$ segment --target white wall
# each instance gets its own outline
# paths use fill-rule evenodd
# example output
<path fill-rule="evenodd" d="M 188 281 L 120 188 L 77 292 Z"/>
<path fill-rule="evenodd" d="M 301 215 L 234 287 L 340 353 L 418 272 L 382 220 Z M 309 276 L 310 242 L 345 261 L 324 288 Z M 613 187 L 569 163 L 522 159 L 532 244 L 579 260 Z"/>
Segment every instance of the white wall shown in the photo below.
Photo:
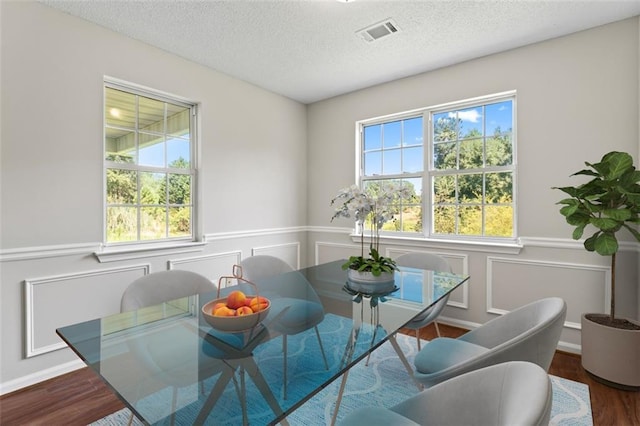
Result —
<path fill-rule="evenodd" d="M 563 296 L 568 304 L 568 317 L 559 347 L 577 353 L 580 349 L 579 316 L 584 312 L 602 312 L 608 308 L 609 259 L 585 252 L 581 244 L 570 239 L 573 230 L 559 213 L 556 202 L 564 196 L 552 187 L 579 183 L 570 174 L 583 168 L 584 161 L 597 162 L 605 152 L 616 149 L 633 153 L 637 163 L 640 159 L 639 123 L 639 24 L 638 17 L 594 29 L 490 56 L 348 94 L 310 105 L 308 109 L 309 191 L 309 226 L 309 256 L 322 261 L 355 254 L 357 244 L 348 235 L 352 224 L 346 220 L 330 223 L 332 212 L 329 201 L 340 188 L 354 183 L 355 150 L 354 145 L 355 121 L 515 89 L 517 93 L 518 226 L 522 249 L 441 243 L 434 241 L 386 241 L 386 254 L 392 255 L 408 250 L 426 250 L 445 254 L 457 271 L 470 273 L 471 281 L 466 290 L 456 293 L 443 315 L 448 323 L 473 327 L 530 300 L 553 295 Z M 616 314 L 640 319 L 639 247 L 628 235 L 619 255 L 617 283 Z"/>
<path fill-rule="evenodd" d="M 62 343 L 55 333 L 55 327 L 117 312 L 123 288 L 136 277 L 149 272 L 179 267 L 200 272 L 214 279 L 230 272 L 233 264 L 254 252 L 278 254 L 297 268 L 306 248 L 306 106 L 195 64 L 35 2 L 4 2 L 0 3 L 2 52 L 1 57 L 1 252 L 0 377 L 2 393 L 80 365 L 69 349 L 58 349 Z M 187 250 L 150 252 L 141 257 L 100 264 L 93 254 L 102 240 L 102 141 L 103 77 L 107 75 L 200 102 L 199 192 L 201 196 L 199 238 L 206 237 L 207 245 Z"/>

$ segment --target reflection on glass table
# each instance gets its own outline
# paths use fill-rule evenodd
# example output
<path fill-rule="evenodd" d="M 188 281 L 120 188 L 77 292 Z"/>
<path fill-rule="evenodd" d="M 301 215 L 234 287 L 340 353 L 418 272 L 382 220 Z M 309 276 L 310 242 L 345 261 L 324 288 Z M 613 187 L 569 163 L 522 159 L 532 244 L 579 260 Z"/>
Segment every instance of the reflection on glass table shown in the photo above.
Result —
<path fill-rule="evenodd" d="M 340 268 L 344 261 L 336 261 L 284 274 L 276 279 L 286 283 L 304 282 L 307 289 L 295 297 L 308 297 L 321 302 L 326 313 L 318 326 L 319 339 L 313 327 L 294 336 L 289 336 L 287 359 L 287 397 L 283 396 L 284 382 L 282 339 L 277 322 L 287 314 L 287 307 L 271 310 L 267 318 L 254 329 L 237 333 L 225 333 L 215 330 L 204 320 L 201 309 L 204 304 L 216 298 L 216 293 L 188 297 L 152 307 L 60 328 L 57 332 L 86 364 L 97 373 L 139 418 L 150 424 L 200 424 L 205 422 L 216 424 L 286 424 L 286 417 L 386 341 L 394 342 L 393 335 L 404 325 L 439 299 L 465 282 L 469 277 L 402 268 L 395 276 L 396 290 L 375 307 L 378 311 L 376 318 L 370 315 L 371 306 L 364 294 L 359 304 L 353 301 L 355 296 L 344 291 L 347 273 Z M 267 295 L 277 307 L 278 294 Z M 325 366 L 319 340 L 322 344 L 328 361 Z M 177 393 L 173 391 L 176 377 L 180 379 Z"/>

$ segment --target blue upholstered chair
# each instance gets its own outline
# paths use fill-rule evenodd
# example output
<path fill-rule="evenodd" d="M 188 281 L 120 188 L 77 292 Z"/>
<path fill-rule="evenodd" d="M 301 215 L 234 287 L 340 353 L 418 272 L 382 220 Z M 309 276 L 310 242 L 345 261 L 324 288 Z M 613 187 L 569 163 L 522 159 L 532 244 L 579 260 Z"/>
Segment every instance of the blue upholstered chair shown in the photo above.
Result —
<path fill-rule="evenodd" d="M 562 298 L 552 297 L 535 301 L 514 310 L 492 320 L 456 339 L 441 337 L 434 339 L 424 346 L 415 358 L 415 379 L 427 388 L 473 370 L 508 361 L 527 361 L 536 364 L 546 371 L 550 365 L 559 341 L 566 314 L 566 304 Z"/>
<path fill-rule="evenodd" d="M 405 267 L 432 270 L 438 272 L 452 272 L 451 268 L 447 261 L 442 257 L 431 253 L 419 252 L 410 252 L 402 255 L 395 259 L 397 264 L 400 268 Z M 447 295 L 431 307 L 411 321 L 404 327 L 415 331 L 418 349 L 422 349 L 419 336 L 419 331 L 431 323 L 433 323 L 436 329 L 437 335 L 440 336 L 440 331 L 436 320 L 446 305 L 449 299 L 449 295 Z"/>
<path fill-rule="evenodd" d="M 271 321 L 270 328 L 283 336 L 283 384 L 283 398 L 287 398 L 287 337 L 314 328 L 320 348 L 325 366 L 328 370 L 328 365 L 317 326 L 324 318 L 324 309 L 319 298 L 305 277 L 300 273 L 292 269 L 287 263 L 276 257 L 264 255 L 257 255 L 244 259 L 240 264 L 242 278 L 252 282 L 258 287 L 259 294 L 271 300 L 271 307 L 267 321 Z"/>
<path fill-rule="evenodd" d="M 388 409 L 378 406 L 358 408 L 350 413 L 339 423 L 343 426 L 401 426 L 405 425 L 474 426 L 511 426 L 515 425 L 548 426 L 552 405 L 552 385 L 545 370 L 533 363 L 518 361 L 512 361 L 491 366 L 465 373 L 434 386 Z"/>

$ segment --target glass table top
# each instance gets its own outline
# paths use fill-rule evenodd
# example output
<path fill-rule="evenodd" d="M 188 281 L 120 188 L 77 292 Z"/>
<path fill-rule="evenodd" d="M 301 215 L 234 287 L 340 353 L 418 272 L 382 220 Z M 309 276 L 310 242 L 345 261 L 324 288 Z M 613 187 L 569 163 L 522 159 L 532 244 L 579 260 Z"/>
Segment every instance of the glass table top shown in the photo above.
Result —
<path fill-rule="evenodd" d="M 248 424 L 286 424 L 286 416 L 347 371 L 424 310 L 468 280 L 466 276 L 403 267 L 395 273 L 395 289 L 392 293 L 373 296 L 349 291 L 346 272 L 340 267 L 345 261 L 335 261 L 255 282 L 260 294 L 271 301 L 271 310 L 263 322 L 249 330 L 233 333 L 217 331 L 204 319 L 201 309 L 204 304 L 239 287 L 251 295 L 251 289 L 231 285 L 218 292 L 196 295 L 137 310 L 60 328 L 56 331 L 83 361 L 99 375 L 139 418 L 150 424 Z"/>

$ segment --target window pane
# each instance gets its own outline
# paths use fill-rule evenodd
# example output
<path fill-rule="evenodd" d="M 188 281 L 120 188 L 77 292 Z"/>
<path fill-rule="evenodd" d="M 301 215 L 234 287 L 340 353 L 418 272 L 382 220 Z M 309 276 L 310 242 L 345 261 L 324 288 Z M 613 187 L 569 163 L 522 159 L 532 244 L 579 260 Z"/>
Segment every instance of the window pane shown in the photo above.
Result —
<path fill-rule="evenodd" d="M 135 163 L 136 155 L 136 147 L 135 132 L 131 131 L 126 131 L 110 128 L 105 128 L 105 159 L 109 161 Z"/>
<path fill-rule="evenodd" d="M 187 236 L 191 234 L 191 207 L 170 207 L 169 210 L 169 237 L 176 237 Z"/>
<path fill-rule="evenodd" d="M 407 232 L 422 232 L 422 179 L 418 178 L 411 178 L 409 179 L 403 179 L 402 182 L 403 187 L 408 189 L 411 194 L 409 198 L 403 201 L 403 208 L 401 214 L 401 230 Z"/>
<path fill-rule="evenodd" d="M 165 133 L 165 103 L 161 101 L 141 96 L 139 98 L 139 108 L 138 129 L 141 131 L 163 133 Z"/>
<path fill-rule="evenodd" d="M 384 223 L 381 230 L 386 231 L 397 232 L 401 230 L 401 221 L 399 212 L 395 212 L 394 214 L 394 218 Z"/>
<path fill-rule="evenodd" d="M 144 166 L 163 167 L 165 166 L 165 161 L 164 138 L 161 136 L 141 133 L 139 136 L 139 164 Z"/>
<path fill-rule="evenodd" d="M 457 169 L 457 142 L 451 142 L 449 143 L 438 143 L 434 145 L 434 168 L 440 170 L 453 169 Z"/>
<path fill-rule="evenodd" d="M 107 207 L 107 225 L 106 234 L 107 242 L 120 242 L 137 240 L 137 208 L 133 207 Z"/>
<path fill-rule="evenodd" d="M 486 203 L 512 203 L 513 199 L 513 174 L 510 172 L 502 172 L 498 173 L 486 173 Z"/>
<path fill-rule="evenodd" d="M 166 207 L 156 207 L 141 207 L 141 225 L 140 240 L 152 240 L 166 238 Z"/>
<path fill-rule="evenodd" d="M 363 188 L 365 193 L 370 194 L 376 194 L 380 192 L 380 187 L 384 184 L 384 180 L 369 180 L 365 182 L 364 181 Z"/>
<path fill-rule="evenodd" d="M 457 121 L 455 116 L 450 116 L 447 112 L 433 115 L 434 129 L 434 142 L 453 141 L 457 140 Z"/>
<path fill-rule="evenodd" d="M 475 107 L 457 111 L 460 138 L 466 138 L 482 136 L 484 132 L 483 133 L 482 106 Z"/>
<path fill-rule="evenodd" d="M 408 179 L 403 179 L 402 184 L 404 188 L 408 188 L 412 195 L 410 199 L 405 201 L 406 203 L 421 204 L 422 202 L 422 178 L 410 178 Z"/>
<path fill-rule="evenodd" d="M 423 145 L 423 121 L 422 117 L 417 117 L 409 119 L 403 121 L 403 131 L 404 129 L 403 144 L 404 146 Z"/>
<path fill-rule="evenodd" d="M 403 154 L 403 172 L 408 173 L 419 172 L 423 171 L 424 153 L 423 147 L 421 146 L 419 147 L 405 148 L 402 150 Z"/>
<path fill-rule="evenodd" d="M 374 151 L 376 152 L 364 153 L 364 172 L 365 176 L 382 175 L 382 155 L 381 151 Z"/>
<path fill-rule="evenodd" d="M 383 151 L 383 172 L 385 175 L 392 174 L 397 174 L 401 173 L 401 150 L 397 149 L 393 149 L 395 150 Z"/>
<path fill-rule="evenodd" d="M 105 124 L 108 126 L 130 129 L 136 129 L 136 95 L 111 88 L 105 88 Z"/>
<path fill-rule="evenodd" d="M 383 126 L 383 144 L 384 148 L 393 148 L 401 146 L 401 121 L 394 121 L 396 122 L 385 123 Z"/>
<path fill-rule="evenodd" d="M 190 128 L 190 109 L 185 107 L 171 104 L 167 104 L 167 128 L 166 133 L 175 136 L 184 137 L 188 137 Z"/>
<path fill-rule="evenodd" d="M 460 169 L 475 169 L 483 167 L 483 139 L 469 139 L 464 141 L 460 142 Z"/>
<path fill-rule="evenodd" d="M 422 232 L 422 206 L 410 206 L 403 209 L 402 214 L 401 231 L 408 232 Z"/>
<path fill-rule="evenodd" d="M 450 203 L 452 204 L 456 202 L 456 183 L 455 176 L 451 175 L 445 176 L 438 176 L 434 177 L 434 203 L 439 204 L 446 203 Z"/>
<path fill-rule="evenodd" d="M 439 234 L 455 234 L 456 230 L 456 208 L 452 206 L 435 206 L 434 209 L 433 228 L 433 232 Z"/>
<path fill-rule="evenodd" d="M 152 205 L 164 204 L 166 197 L 165 193 L 166 185 L 165 181 L 166 179 L 166 174 L 160 173 L 140 172 L 141 186 L 140 192 L 141 194 L 141 204 Z"/>
<path fill-rule="evenodd" d="M 486 133 L 489 135 L 498 132 L 510 132 L 513 128 L 513 100 L 508 100 L 502 102 L 486 105 L 485 109 L 486 117 Z"/>
<path fill-rule="evenodd" d="M 174 138 L 167 141 L 167 149 L 168 167 L 173 168 L 190 169 L 190 140 Z"/>
<path fill-rule="evenodd" d="M 169 190 L 168 192 L 169 196 L 169 204 L 175 205 L 190 204 L 191 198 L 191 176 L 183 174 L 169 174 L 168 180 Z"/>
<path fill-rule="evenodd" d="M 482 182 L 483 174 L 470 174 L 466 175 L 458 175 L 458 198 L 461 203 L 482 203 Z"/>
<path fill-rule="evenodd" d="M 496 135 L 486 140 L 486 160 L 487 166 L 504 166 L 512 164 L 513 161 L 512 156 L 512 136 L 510 133 Z"/>
<path fill-rule="evenodd" d="M 128 170 L 116 169 L 107 169 L 106 175 L 107 193 L 107 204 L 135 204 L 137 201 L 137 172 Z"/>
<path fill-rule="evenodd" d="M 458 234 L 463 235 L 473 235 L 477 236 L 482 235 L 482 210 L 480 206 L 459 206 L 459 223 Z"/>
<path fill-rule="evenodd" d="M 485 206 L 485 235 L 500 237 L 513 237 L 513 210 L 512 206 Z"/>
<path fill-rule="evenodd" d="M 374 149 L 379 149 L 382 147 L 381 136 L 381 126 L 379 123 L 378 125 L 366 126 L 364 128 L 364 150 L 367 151 Z"/>

